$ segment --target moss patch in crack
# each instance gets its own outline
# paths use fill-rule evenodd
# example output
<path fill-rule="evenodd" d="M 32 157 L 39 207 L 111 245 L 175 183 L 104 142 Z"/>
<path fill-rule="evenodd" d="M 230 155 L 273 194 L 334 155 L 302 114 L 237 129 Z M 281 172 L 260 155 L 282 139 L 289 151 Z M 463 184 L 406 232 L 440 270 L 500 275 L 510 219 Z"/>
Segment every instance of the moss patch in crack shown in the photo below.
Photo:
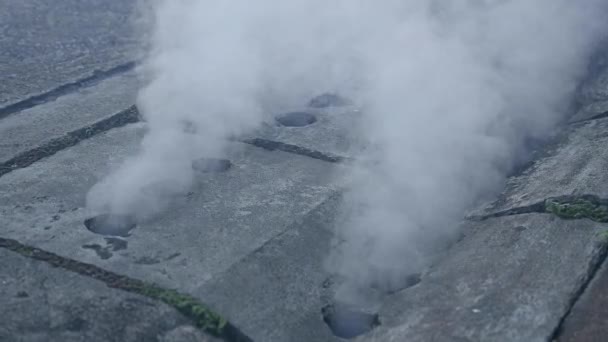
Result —
<path fill-rule="evenodd" d="M 196 299 L 188 295 L 183 294 L 171 289 L 166 289 L 153 285 L 145 283 L 139 283 L 137 284 L 129 284 L 129 290 L 151 298 L 159 300 L 175 308 L 181 313 L 194 321 L 196 326 L 216 336 L 222 336 L 228 323 L 225 319 L 212 311 Z"/>
<path fill-rule="evenodd" d="M 563 219 L 581 219 L 586 218 L 597 222 L 608 223 L 608 206 L 595 196 L 581 196 L 581 197 L 566 199 L 549 199 L 545 201 L 545 210 L 547 213 L 551 213 Z"/>
<path fill-rule="evenodd" d="M 109 287 L 137 294 L 161 301 L 171 306 L 188 318 L 197 326 L 210 334 L 221 338 L 226 341 L 233 342 L 251 342 L 251 339 L 226 320 L 195 298 L 172 289 L 166 289 L 154 284 L 135 279 L 108 271 L 93 265 L 70 259 L 33 247 L 22 244 L 15 240 L 0 238 L 0 247 L 14 252 L 29 258 L 45 262 L 54 267 L 61 268 L 103 282 Z"/>
<path fill-rule="evenodd" d="M 601 242 L 607 243 L 608 241 L 608 230 L 603 230 L 598 233 L 598 237 L 603 241 Z"/>

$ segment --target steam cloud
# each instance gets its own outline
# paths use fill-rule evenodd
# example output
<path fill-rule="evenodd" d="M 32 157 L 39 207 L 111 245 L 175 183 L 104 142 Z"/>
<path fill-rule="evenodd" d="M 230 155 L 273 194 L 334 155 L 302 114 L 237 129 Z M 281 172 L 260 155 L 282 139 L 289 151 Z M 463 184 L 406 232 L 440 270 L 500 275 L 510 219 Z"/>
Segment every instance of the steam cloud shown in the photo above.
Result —
<path fill-rule="evenodd" d="M 139 95 L 138 104 L 149 126 L 140 152 L 90 191 L 88 201 L 91 210 L 148 217 L 165 207 L 172 196 L 188 191 L 193 179 L 191 161 L 202 156 L 221 156 L 226 150 L 226 138 L 252 130 L 274 109 L 300 105 L 305 99 L 330 89 L 354 99 L 365 114 L 353 132 L 370 144 L 353 169 L 337 229 L 339 239 L 328 263 L 333 271 L 344 275 L 354 287 L 380 284 L 388 287 L 410 273 L 420 271 L 427 263 L 436 243 L 452 233 L 465 212 L 481 197 L 499 188 L 508 170 L 524 149 L 525 140 L 544 137 L 568 111 L 577 85 L 585 74 L 587 59 L 605 31 L 606 5 L 604 0 L 301 0 L 281 1 L 167 0 L 153 2 L 152 47 L 143 69 L 148 82 Z"/>

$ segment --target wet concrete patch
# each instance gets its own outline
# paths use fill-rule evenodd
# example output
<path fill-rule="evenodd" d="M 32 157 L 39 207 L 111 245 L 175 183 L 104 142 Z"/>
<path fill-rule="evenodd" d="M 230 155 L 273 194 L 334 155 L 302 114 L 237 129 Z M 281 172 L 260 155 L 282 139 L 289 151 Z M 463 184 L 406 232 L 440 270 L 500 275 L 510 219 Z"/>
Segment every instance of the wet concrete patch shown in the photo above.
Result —
<path fill-rule="evenodd" d="M 194 170 L 198 172 L 209 173 L 215 173 L 224 172 L 231 168 L 232 164 L 229 159 L 207 158 L 202 158 L 196 160 L 192 162 L 192 166 Z"/>
<path fill-rule="evenodd" d="M 287 127 L 302 127 L 310 125 L 316 122 L 317 118 L 313 114 L 306 112 L 289 112 L 276 117 L 276 121 L 281 125 Z"/>
<path fill-rule="evenodd" d="M 118 251 L 127 249 L 128 245 L 128 243 L 126 240 L 119 238 L 110 237 L 106 237 L 105 239 L 107 246 L 112 248 L 112 251 Z"/>
<path fill-rule="evenodd" d="M 380 325 L 379 315 L 377 314 L 368 313 L 348 305 L 339 303 L 325 305 L 321 311 L 324 321 L 335 336 L 347 339 L 351 339 L 364 334 L 372 330 L 376 327 Z"/>
<path fill-rule="evenodd" d="M 113 236 L 126 237 L 130 236 L 130 231 L 136 227 L 136 221 L 132 216 L 124 215 L 119 215 L 103 214 L 86 219 L 84 222 L 85 227 L 90 231 L 97 234 L 109 236 Z"/>
<path fill-rule="evenodd" d="M 108 247 L 102 247 L 101 245 L 97 244 L 87 244 L 82 246 L 83 249 L 87 249 L 92 250 L 103 260 L 105 260 L 110 259 L 113 255 Z"/>

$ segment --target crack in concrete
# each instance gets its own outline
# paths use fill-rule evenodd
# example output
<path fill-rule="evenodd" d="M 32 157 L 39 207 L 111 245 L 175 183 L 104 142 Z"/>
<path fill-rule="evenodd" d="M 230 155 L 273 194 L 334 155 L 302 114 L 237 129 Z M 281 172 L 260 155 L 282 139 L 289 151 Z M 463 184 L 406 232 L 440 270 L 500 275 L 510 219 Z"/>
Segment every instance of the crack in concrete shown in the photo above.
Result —
<path fill-rule="evenodd" d="M 253 139 L 235 140 L 237 141 L 261 148 L 271 151 L 279 150 L 285 152 L 304 156 L 332 163 L 338 163 L 350 160 L 350 158 L 339 156 L 310 149 L 291 144 L 258 138 L 251 138 Z"/>
<path fill-rule="evenodd" d="M 608 111 L 606 111 L 595 115 L 588 118 L 578 120 L 570 122 L 568 123 L 571 125 L 583 123 L 591 121 L 603 119 L 607 117 L 608 117 Z"/>
<path fill-rule="evenodd" d="M 539 213 L 552 214 L 563 219 L 582 219 L 586 218 L 601 223 L 608 223 L 608 199 L 602 199 L 595 195 L 587 194 L 581 195 L 568 195 L 549 198 L 539 202 L 530 205 L 513 208 L 486 215 L 470 216 L 465 219 L 475 221 L 482 221 L 487 219 L 524 214 L 535 213 Z"/>
<path fill-rule="evenodd" d="M 570 315 L 574 307 L 584 294 L 602 266 L 605 263 L 608 256 L 608 244 L 604 241 L 599 252 L 589 263 L 587 276 L 583 280 L 581 285 L 571 296 L 567 309 L 550 335 L 547 341 L 559 341 L 560 338 L 563 332 L 563 326 L 565 322 Z"/>
<path fill-rule="evenodd" d="M 24 168 L 42 159 L 53 155 L 62 150 L 73 146 L 82 141 L 101 133 L 133 123 L 142 121 L 141 116 L 136 106 L 134 105 L 109 117 L 101 120 L 91 125 L 75 130 L 35 148 L 21 153 L 4 162 L 0 163 L 0 177 L 14 170 Z M 338 163 L 346 161 L 352 161 L 352 158 L 343 157 L 306 148 L 291 144 L 258 138 L 246 139 L 238 139 L 234 138 L 230 141 L 240 142 L 271 151 L 276 150 L 333 163 Z"/>
<path fill-rule="evenodd" d="M 541 213 L 552 214 L 562 219 L 570 220 L 579 219 L 589 219 L 596 222 L 603 223 L 608 223 L 608 200 L 600 198 L 597 195 L 585 194 L 576 196 L 575 195 L 554 197 L 526 206 L 519 207 L 483 216 L 469 217 L 467 219 L 480 221 L 493 218 L 532 213 Z M 571 295 L 566 310 L 555 328 L 549 336 L 548 341 L 558 341 L 563 331 L 563 324 L 571 313 L 573 308 L 587 289 L 601 267 L 608 257 L 608 239 L 606 238 L 599 242 L 600 246 L 599 252 L 590 260 L 587 269 L 588 271 L 586 277 L 582 281 L 580 286 Z"/>
<path fill-rule="evenodd" d="M 227 342 L 252 342 L 252 339 L 247 336 L 236 327 L 195 298 L 172 289 L 166 289 L 154 284 L 114 273 L 93 265 L 60 256 L 44 250 L 26 245 L 11 239 L 0 238 L 0 247 L 14 252 L 31 259 L 45 262 L 54 267 L 63 269 L 90 278 L 103 282 L 109 287 L 137 294 L 163 302 L 172 307 L 189 319 L 200 329 Z"/>
<path fill-rule="evenodd" d="M 26 167 L 42 159 L 50 156 L 66 148 L 71 147 L 86 139 L 114 128 L 123 126 L 130 123 L 134 123 L 139 121 L 139 114 L 135 106 L 132 106 L 107 118 L 101 120 L 91 125 L 73 131 L 52 140 L 42 145 L 19 154 L 8 160 L 0 164 L 0 177 L 14 170 Z"/>
<path fill-rule="evenodd" d="M 26 99 L 12 104 L 2 108 L 0 108 L 0 119 L 23 110 L 32 108 L 38 105 L 50 102 L 60 97 L 77 91 L 81 89 L 93 86 L 104 80 L 129 71 L 135 68 L 136 64 L 135 60 L 117 66 L 107 70 L 100 70 L 94 71 L 92 75 L 79 80 L 61 85 L 53 89 L 38 95 L 32 96 Z"/>

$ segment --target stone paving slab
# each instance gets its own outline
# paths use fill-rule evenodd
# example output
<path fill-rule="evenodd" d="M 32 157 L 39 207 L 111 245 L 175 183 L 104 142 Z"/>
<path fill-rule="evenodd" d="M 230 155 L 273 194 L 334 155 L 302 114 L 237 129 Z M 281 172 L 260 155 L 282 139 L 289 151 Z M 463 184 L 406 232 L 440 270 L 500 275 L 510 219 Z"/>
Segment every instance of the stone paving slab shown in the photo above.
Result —
<path fill-rule="evenodd" d="M 282 152 L 270 152 L 244 144 L 234 143 L 230 158 L 234 166 L 224 173 L 211 173 L 200 175 L 192 192 L 176 200 L 172 206 L 156 220 L 140 223 L 124 241 L 96 235 L 85 229 L 83 222 L 90 214 L 83 209 L 86 191 L 126 156 L 135 152 L 144 130 L 143 123 L 109 131 L 23 169 L 17 170 L 0 177 L 0 236 L 14 239 L 74 259 L 98 265 L 107 269 L 189 292 L 194 290 L 250 253 L 303 217 L 337 190 L 331 175 L 338 165 Z"/>
<path fill-rule="evenodd" d="M 608 266 L 605 262 L 580 298 L 574 306 L 562 325 L 557 341 L 562 342 L 589 342 L 602 341 L 606 340 L 607 325 L 608 319 L 608 288 Z"/>
<path fill-rule="evenodd" d="M 561 141 L 548 150 L 545 157 L 540 158 L 521 174 L 507 180 L 506 189 L 497 201 L 487 207 L 472 213 L 478 216 L 493 215 L 516 208 L 530 207 L 554 197 L 569 196 L 594 195 L 602 199 L 608 198 L 608 148 L 608 119 L 600 119 L 586 122 L 572 126 Z"/>
<path fill-rule="evenodd" d="M 135 101 L 138 82 L 134 73 L 130 72 L 103 81 L 91 87 L 80 89 L 73 93 L 60 97 L 54 101 L 43 104 L 7 117 L 0 120 L 0 164 L 9 160 L 17 155 L 42 145 L 67 133 L 106 118 L 131 106 Z"/>
<path fill-rule="evenodd" d="M 0 323 L 0 341 L 23 342 L 74 342 L 78 341 L 119 342 L 153 341 L 162 342 L 212 342 L 218 340 L 204 334 L 174 309 L 160 302 L 135 294 L 109 288 L 102 282 L 61 269 L 55 268 L 41 261 L 33 260 L 0 248 L 0 257 L 3 265 L 0 269 L 0 304 L 3 314 Z"/>
<path fill-rule="evenodd" d="M 526 214 L 489 219 L 481 222 L 467 222 L 463 239 L 454 245 L 443 259 L 426 273 L 419 284 L 387 298 L 380 312 L 381 327 L 357 341 L 411 341 L 546 341 L 552 337 L 555 330 L 583 285 L 587 282 L 606 248 L 606 230 L 608 226 L 588 220 L 563 220 L 548 214 Z"/>
<path fill-rule="evenodd" d="M 0 0 L 0 81 L 0 109 L 82 79 L 103 74 L 104 72 L 129 63 L 134 60 L 140 43 L 132 25 L 132 21 L 136 4 L 132 1 L 78 0 L 51 1 L 47 0 Z"/>
<path fill-rule="evenodd" d="M 352 158 L 356 157 L 364 147 L 363 141 L 359 140 L 358 125 L 361 118 L 361 111 L 355 106 L 350 105 L 337 107 L 317 108 L 306 107 L 290 109 L 275 113 L 268 113 L 264 122 L 259 129 L 244 138 L 260 138 L 285 143 L 320 152 L 333 156 Z M 316 121 L 308 125 L 300 127 L 286 127 L 276 120 L 289 113 L 305 113 L 312 114 Z"/>
<path fill-rule="evenodd" d="M 341 196 L 335 195 L 307 215 L 299 222 L 255 251 L 203 286 L 200 291 L 200 296 L 206 295 L 207 302 L 225 315 L 247 335 L 255 341 L 277 342 L 286 341 L 294 342 L 327 341 L 338 341 L 323 321 L 321 310 L 329 298 L 327 281 L 330 275 L 324 271 L 323 265 L 330 250 L 330 244 L 333 233 L 333 221 Z"/>

